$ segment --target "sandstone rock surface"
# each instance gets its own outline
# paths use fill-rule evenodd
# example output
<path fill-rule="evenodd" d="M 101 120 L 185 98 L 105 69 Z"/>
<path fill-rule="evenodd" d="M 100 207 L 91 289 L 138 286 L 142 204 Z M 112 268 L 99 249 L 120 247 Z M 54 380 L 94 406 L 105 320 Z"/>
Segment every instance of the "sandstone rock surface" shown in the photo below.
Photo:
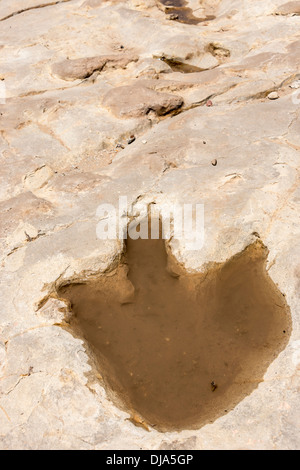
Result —
<path fill-rule="evenodd" d="M 285 4 L 277 0 L 242 2 L 235 0 L 189 1 L 194 16 L 214 15 L 214 19 L 194 25 L 169 20 L 157 1 L 43 0 L 0 0 L 0 76 L 1 80 L 0 115 L 1 294 L 0 365 L 0 449 L 299 449 L 300 279 L 300 91 L 289 86 L 300 79 L 299 1 Z M 67 308 L 62 301 L 51 296 L 57 286 L 64 282 L 83 281 L 102 274 L 118 263 L 123 246 L 119 240 L 99 240 L 96 235 L 97 207 L 102 203 L 118 204 L 119 195 L 126 195 L 131 206 L 137 211 L 144 203 L 203 203 L 205 210 L 205 241 L 201 252 L 189 251 L 183 241 L 169 240 L 170 248 L 177 259 L 188 271 L 203 272 L 210 263 L 228 260 L 259 237 L 268 248 L 268 273 L 286 298 L 291 310 L 293 329 L 288 346 L 269 367 L 262 383 L 231 412 L 198 430 L 164 433 L 137 427 L 129 420 L 130 414 L 120 409 L 109 399 L 85 343 L 60 326 Z M 172 68 L 172 60 L 188 66 L 200 66 L 202 58 L 209 59 L 204 71 L 184 73 L 188 68 Z M 268 94 L 277 92 L 281 99 L 269 100 Z M 163 55 L 171 61 L 171 65 L 160 60 Z M 126 144 L 132 134 L 136 141 Z"/>
<path fill-rule="evenodd" d="M 290 1 L 279 6 L 276 10 L 276 14 L 285 15 L 300 15 L 300 2 L 298 1 Z"/>
<path fill-rule="evenodd" d="M 69 80 L 84 79 L 90 77 L 93 73 L 97 71 L 101 71 L 104 67 L 119 68 L 125 68 L 127 64 L 133 61 L 137 61 L 136 57 L 126 54 L 114 54 L 116 55 L 107 56 L 91 57 L 69 60 L 65 60 L 53 65 L 52 70 L 53 74 L 64 80 Z"/>
<path fill-rule="evenodd" d="M 160 93 L 143 86 L 121 86 L 111 90 L 103 97 L 103 105 L 111 110 L 118 117 L 138 117 L 147 115 L 150 111 L 154 111 L 159 116 L 166 114 L 181 107 L 183 103 L 183 99 L 175 95 L 164 93 Z"/>

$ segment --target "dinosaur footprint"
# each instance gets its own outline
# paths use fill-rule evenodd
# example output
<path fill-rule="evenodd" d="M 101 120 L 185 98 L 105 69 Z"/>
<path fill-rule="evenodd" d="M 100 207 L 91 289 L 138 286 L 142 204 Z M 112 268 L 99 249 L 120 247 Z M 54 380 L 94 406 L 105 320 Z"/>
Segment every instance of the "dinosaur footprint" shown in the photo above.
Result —
<path fill-rule="evenodd" d="M 71 327 L 84 338 L 97 357 L 101 376 L 107 389 L 113 392 L 112 396 L 119 406 L 137 416 L 142 417 L 138 421 L 161 431 L 197 428 L 227 413 L 246 396 L 250 394 L 262 380 L 268 366 L 285 347 L 291 331 L 289 310 L 283 297 L 266 272 L 267 249 L 260 243 L 255 243 L 226 263 L 217 265 L 203 275 L 189 275 L 173 261 L 173 267 L 170 271 L 164 240 L 132 240 L 128 238 L 124 262 L 112 273 L 90 283 L 65 286 L 60 289 L 59 295 L 71 301 L 73 313 Z"/>

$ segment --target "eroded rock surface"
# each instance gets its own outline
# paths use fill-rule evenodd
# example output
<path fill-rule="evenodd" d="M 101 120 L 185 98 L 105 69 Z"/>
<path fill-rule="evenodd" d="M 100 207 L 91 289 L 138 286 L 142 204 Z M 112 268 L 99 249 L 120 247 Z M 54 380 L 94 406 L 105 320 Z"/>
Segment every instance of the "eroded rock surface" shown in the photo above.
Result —
<path fill-rule="evenodd" d="M 299 447 L 299 339 L 300 220 L 299 216 L 300 186 L 300 90 L 292 85 L 300 79 L 299 1 L 282 5 L 282 0 L 242 2 L 235 0 L 203 1 L 190 0 L 187 5 L 195 18 L 216 17 L 196 24 L 186 24 L 173 18 L 171 22 L 157 1 L 130 0 L 126 1 L 70 0 L 54 2 L 44 0 L 10 1 L 0 0 L 0 146 L 1 178 L 0 193 L 1 217 L 0 449 L 47 449 L 293 449 Z M 102 203 L 118 204 L 119 195 L 127 196 L 129 205 L 138 211 L 144 204 L 203 203 L 205 210 L 205 241 L 201 252 L 189 251 L 183 241 L 171 240 L 169 246 L 178 261 L 190 272 L 204 272 L 211 263 L 226 261 L 259 238 L 268 249 L 267 272 L 286 298 L 292 317 L 292 332 L 287 346 L 270 366 L 255 390 L 227 414 L 200 429 L 163 433 L 134 426 L 131 415 L 114 405 L 105 392 L 97 369 L 83 341 L 61 327 L 67 308 L 62 301 L 50 296 L 62 283 L 82 281 L 102 275 L 118 264 L 123 244 L 114 240 L 98 240 L 96 208 Z M 269 93 L 277 93 L 278 99 L 268 99 Z"/>
<path fill-rule="evenodd" d="M 298 1 L 291 1 L 281 5 L 277 8 L 275 12 L 276 14 L 285 15 L 300 15 L 300 2 Z"/>
<path fill-rule="evenodd" d="M 160 93 L 143 86 L 122 86 L 111 90 L 103 97 L 103 105 L 108 108 L 118 117 L 139 117 L 147 115 L 150 111 L 154 111 L 159 116 L 167 114 L 181 107 L 183 103 L 183 99 L 175 95 L 164 93 Z"/>
<path fill-rule="evenodd" d="M 125 68 L 129 63 L 133 61 L 137 61 L 137 58 L 131 55 L 127 54 L 117 54 L 109 56 L 90 57 L 71 60 L 65 60 L 53 65 L 52 70 L 53 74 L 64 80 L 71 80 L 82 79 L 90 77 L 94 72 L 103 70 L 104 67 L 117 68 Z"/>

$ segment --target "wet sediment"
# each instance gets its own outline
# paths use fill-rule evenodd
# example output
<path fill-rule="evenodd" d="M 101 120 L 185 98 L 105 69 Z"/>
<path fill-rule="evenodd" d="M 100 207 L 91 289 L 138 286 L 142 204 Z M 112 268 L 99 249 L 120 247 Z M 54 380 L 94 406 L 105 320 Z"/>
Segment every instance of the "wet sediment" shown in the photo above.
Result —
<path fill-rule="evenodd" d="M 60 287 L 59 296 L 69 300 L 72 306 L 71 329 L 85 339 L 96 356 L 100 373 L 108 390 L 113 391 L 119 405 L 133 414 L 137 413 L 149 425 L 160 431 L 164 431 L 197 428 L 227 413 L 246 396 L 250 394 L 262 380 L 269 365 L 286 346 L 291 330 L 289 310 L 284 298 L 266 272 L 267 249 L 258 241 L 224 264 L 215 265 L 204 275 L 189 275 L 167 256 L 164 240 L 132 240 L 128 238 L 124 262 L 111 274 L 87 283 Z"/>
<path fill-rule="evenodd" d="M 188 2 L 184 0 L 160 0 L 160 2 L 165 8 L 165 13 L 169 15 L 173 20 L 178 22 L 192 25 L 196 25 L 202 22 L 210 21 L 216 18 L 212 15 L 208 15 L 202 18 L 194 16 L 193 10 L 186 6 Z"/>

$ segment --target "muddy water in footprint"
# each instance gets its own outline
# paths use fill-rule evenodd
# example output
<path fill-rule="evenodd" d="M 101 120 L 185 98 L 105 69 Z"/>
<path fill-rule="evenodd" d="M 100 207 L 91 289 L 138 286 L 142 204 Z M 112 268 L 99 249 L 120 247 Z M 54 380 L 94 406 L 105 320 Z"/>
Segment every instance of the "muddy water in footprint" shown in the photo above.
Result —
<path fill-rule="evenodd" d="M 182 271 L 174 274 L 178 268 L 167 269 L 167 256 L 163 240 L 134 240 L 128 239 L 125 263 L 113 272 L 99 280 L 83 284 L 63 286 L 58 295 L 71 301 L 73 313 L 71 325 L 74 332 L 85 339 L 97 359 L 99 370 L 105 385 L 115 402 L 133 414 L 137 412 L 143 421 L 161 431 L 197 428 L 228 412 L 257 386 L 269 365 L 287 344 L 291 329 L 289 310 L 284 298 L 267 275 L 265 267 L 267 251 L 260 243 L 254 244 L 228 262 L 211 269 L 205 277 L 188 275 Z"/>
<path fill-rule="evenodd" d="M 166 14 L 175 15 L 177 16 L 176 21 L 187 24 L 196 25 L 200 23 L 205 21 L 209 21 L 216 18 L 212 15 L 203 18 L 195 17 L 192 9 L 186 6 L 188 2 L 185 0 L 160 0 L 160 3 L 166 7 Z"/>

